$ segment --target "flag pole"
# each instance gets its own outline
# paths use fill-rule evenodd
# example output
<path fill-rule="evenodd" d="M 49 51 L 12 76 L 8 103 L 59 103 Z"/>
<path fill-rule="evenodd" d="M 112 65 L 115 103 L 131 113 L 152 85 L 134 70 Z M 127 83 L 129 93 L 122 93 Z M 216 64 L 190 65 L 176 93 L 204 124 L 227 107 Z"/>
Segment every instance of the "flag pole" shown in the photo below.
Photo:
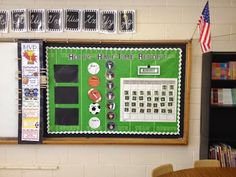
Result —
<path fill-rule="evenodd" d="M 195 33 L 197 29 L 198 26 L 198 22 L 195 28 L 191 38 L 190 37 L 190 41 L 192 41 Z"/>

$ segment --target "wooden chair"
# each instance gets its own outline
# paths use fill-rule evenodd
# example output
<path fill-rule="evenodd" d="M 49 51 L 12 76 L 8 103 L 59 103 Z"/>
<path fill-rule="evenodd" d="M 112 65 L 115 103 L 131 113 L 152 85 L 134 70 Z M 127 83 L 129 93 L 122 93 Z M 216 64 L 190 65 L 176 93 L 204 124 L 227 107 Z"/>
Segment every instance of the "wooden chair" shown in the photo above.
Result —
<path fill-rule="evenodd" d="M 205 160 L 198 160 L 194 162 L 194 168 L 205 167 L 220 167 L 221 165 L 220 166 L 220 161 L 216 160 L 207 159 Z"/>
<path fill-rule="evenodd" d="M 171 164 L 166 164 L 159 166 L 154 169 L 153 169 L 152 173 L 152 177 L 157 177 L 164 174 L 168 173 L 173 172 L 173 165 Z"/>

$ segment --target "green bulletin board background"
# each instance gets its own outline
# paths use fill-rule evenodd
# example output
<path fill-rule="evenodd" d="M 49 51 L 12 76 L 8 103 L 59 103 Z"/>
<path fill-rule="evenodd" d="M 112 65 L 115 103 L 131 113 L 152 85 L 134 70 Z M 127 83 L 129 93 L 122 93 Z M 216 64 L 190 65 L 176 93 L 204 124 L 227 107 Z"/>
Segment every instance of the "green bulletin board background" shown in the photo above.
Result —
<path fill-rule="evenodd" d="M 48 75 L 49 80 L 48 85 L 47 99 L 48 103 L 47 132 L 49 134 L 65 134 L 92 135 L 96 134 L 101 135 L 109 135 L 113 134 L 118 135 L 143 135 L 147 136 L 174 135 L 180 135 L 182 132 L 184 108 L 181 108 L 184 101 L 184 91 L 180 84 L 184 84 L 184 78 L 181 79 L 181 75 L 184 69 L 182 65 L 185 61 L 183 48 L 177 47 L 158 47 L 148 48 L 142 47 L 138 48 L 126 47 L 79 47 L 71 47 L 67 46 L 63 47 L 49 47 L 46 48 L 46 55 Z M 176 122 L 147 122 L 143 121 L 135 122 L 122 122 L 120 119 L 120 78 L 163 78 L 161 79 L 172 78 L 177 79 L 178 86 L 177 89 L 177 95 L 175 95 L 176 107 Z M 98 74 L 96 74 L 100 79 L 100 85 L 96 89 L 100 91 L 102 98 L 99 104 L 101 106 L 101 110 L 99 114 L 93 115 L 89 112 L 89 106 L 92 102 L 88 96 L 88 92 L 92 87 L 88 85 L 88 79 L 91 75 L 88 71 L 88 65 L 93 62 L 95 62 L 100 66 L 100 70 Z M 111 120 L 107 119 L 106 115 L 108 111 L 106 107 L 107 103 L 106 95 L 107 91 L 105 74 L 107 70 L 106 65 L 107 61 L 114 61 L 114 66 L 113 70 L 115 74 L 114 82 L 115 86 L 113 90 L 115 97 L 114 102 L 116 106 L 114 112 L 116 116 L 112 121 L 116 124 L 114 130 L 109 130 L 107 125 Z M 54 75 L 54 65 L 78 65 L 78 83 L 56 83 Z M 55 96 L 54 89 L 59 86 L 74 86 L 78 87 L 78 104 L 55 104 Z M 55 108 L 79 108 L 78 125 L 57 125 L 55 122 Z M 160 66 L 160 75 L 138 75 L 138 66 Z M 91 117 L 98 117 L 100 121 L 100 126 L 95 129 L 90 127 L 88 122 Z"/>

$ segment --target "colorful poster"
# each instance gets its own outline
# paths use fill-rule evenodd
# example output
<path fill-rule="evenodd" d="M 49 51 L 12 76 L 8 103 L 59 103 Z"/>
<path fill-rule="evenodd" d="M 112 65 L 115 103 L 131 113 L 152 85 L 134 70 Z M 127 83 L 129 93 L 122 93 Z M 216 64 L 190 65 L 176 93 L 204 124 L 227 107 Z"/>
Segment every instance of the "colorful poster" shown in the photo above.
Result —
<path fill-rule="evenodd" d="M 22 84 L 21 82 L 22 88 L 22 107 L 21 128 L 21 133 L 20 138 L 21 136 L 21 141 L 31 141 L 36 142 L 40 141 L 40 44 L 38 43 L 21 43 L 21 64 Z"/>

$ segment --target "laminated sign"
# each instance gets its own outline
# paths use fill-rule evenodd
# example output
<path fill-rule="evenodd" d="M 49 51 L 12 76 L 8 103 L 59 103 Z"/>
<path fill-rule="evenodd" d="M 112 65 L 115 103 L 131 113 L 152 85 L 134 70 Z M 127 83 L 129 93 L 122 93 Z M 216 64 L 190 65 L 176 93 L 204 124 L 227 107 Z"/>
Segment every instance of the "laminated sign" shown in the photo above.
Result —
<path fill-rule="evenodd" d="M 41 127 L 40 124 L 40 51 L 41 48 L 40 43 L 34 42 L 19 42 L 18 47 L 19 51 L 20 51 L 18 55 L 21 59 L 20 66 L 21 64 L 21 77 L 19 85 L 21 89 L 21 108 L 19 116 L 19 142 L 21 143 L 32 142 L 36 143 L 41 141 L 41 135 L 40 131 Z"/>

